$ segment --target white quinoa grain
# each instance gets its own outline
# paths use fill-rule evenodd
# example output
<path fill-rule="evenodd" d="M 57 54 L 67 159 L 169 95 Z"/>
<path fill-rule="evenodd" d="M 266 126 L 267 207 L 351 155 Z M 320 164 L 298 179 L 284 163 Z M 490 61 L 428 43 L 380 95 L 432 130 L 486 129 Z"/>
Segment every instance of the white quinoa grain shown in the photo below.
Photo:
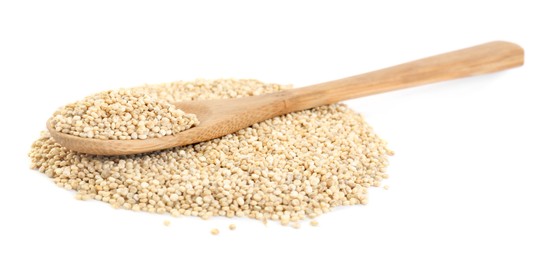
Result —
<path fill-rule="evenodd" d="M 312 220 L 311 222 L 310 220 L 310 225 L 313 226 L 318 226 L 319 224 L 316 220 Z"/>
<path fill-rule="evenodd" d="M 209 218 L 213 216 L 246 217 L 262 221 L 273 220 L 286 225 L 298 222 L 308 217 L 313 218 L 330 211 L 335 207 L 367 203 L 367 188 L 381 186 L 381 182 L 388 177 L 385 171 L 388 164 L 387 157 L 392 153 L 360 116 L 342 104 L 332 104 L 276 117 L 214 140 L 145 154 L 114 157 L 87 155 L 70 151 L 56 143 L 46 131 L 33 145 L 29 154 L 33 167 L 51 178 L 60 187 L 76 190 L 80 199 L 89 198 L 105 202 L 121 208 L 148 212 Z M 233 98 L 276 92 L 290 87 L 276 84 L 267 84 L 254 80 L 198 80 L 191 82 L 175 82 L 128 89 L 130 95 L 146 95 L 160 102 L 170 102 L 191 100 Z M 134 114 L 125 109 L 125 114 L 112 118 L 113 127 L 109 133 L 103 125 L 90 125 L 89 120 L 102 120 L 106 113 L 105 108 L 112 105 L 112 111 L 124 111 L 125 104 L 109 105 L 104 100 L 90 100 L 85 107 L 75 106 L 71 115 L 63 118 L 68 122 L 59 125 L 60 129 L 70 129 L 75 124 L 74 131 L 80 134 L 98 136 L 99 132 L 133 138 L 150 138 L 161 131 L 176 133 L 171 118 L 151 121 L 149 115 Z M 193 116 L 185 114 L 186 120 L 194 120 Z M 176 112 L 170 106 L 168 113 Z"/>
<path fill-rule="evenodd" d="M 51 119 L 52 127 L 58 132 L 87 138 L 104 139 L 117 139 L 121 140 L 154 138 L 181 132 L 199 124 L 198 119 L 192 114 L 187 114 L 165 100 L 161 99 L 155 99 L 144 93 L 138 93 L 128 89 L 122 89 L 102 92 L 89 96 L 82 100 L 68 105 L 58 110 Z"/>
<path fill-rule="evenodd" d="M 234 224 L 230 224 L 229 227 L 230 230 L 235 230 L 236 229 L 236 225 Z"/>
<path fill-rule="evenodd" d="M 170 226 L 171 224 L 172 223 L 168 220 L 164 220 L 163 224 L 165 225 L 163 226 Z"/>
<path fill-rule="evenodd" d="M 215 228 L 211 230 L 211 234 L 214 235 L 218 235 L 219 234 L 219 230 Z"/>

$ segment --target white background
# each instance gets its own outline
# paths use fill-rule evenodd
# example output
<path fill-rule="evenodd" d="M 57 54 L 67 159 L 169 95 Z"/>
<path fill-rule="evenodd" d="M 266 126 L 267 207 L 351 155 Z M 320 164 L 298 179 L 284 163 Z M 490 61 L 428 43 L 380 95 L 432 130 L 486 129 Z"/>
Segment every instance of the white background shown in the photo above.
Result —
<path fill-rule="evenodd" d="M 199 3 L 92 1 L 86 4 L 81 1 L 0 1 L 0 62 L 2 158 L 0 185 L 0 259 L 197 259 L 201 257 L 228 259 L 350 259 L 555 259 L 555 149 L 553 60 L 555 56 L 553 34 L 555 19 L 547 1 L 440 1 L 423 0 L 419 1 L 290 1 L 203 1 Z M 371 189 L 368 205 L 338 209 L 317 219 L 321 225 L 315 229 L 306 223 L 298 230 L 246 219 L 216 218 L 208 221 L 115 210 L 103 203 L 76 201 L 71 192 L 58 188 L 42 174 L 28 169 L 27 153 L 32 142 L 43 128 L 46 120 L 56 108 L 94 92 L 111 88 L 169 81 L 227 77 L 250 78 L 302 86 L 361 73 L 430 55 L 483 43 L 492 40 L 508 40 L 522 45 L 526 51 L 525 67 L 496 74 L 437 84 L 347 102 L 365 117 L 396 153 L 389 168 L 389 190 Z M 209 230 L 218 227 L 221 231 L 220 236 L 210 236 Z M 231 222 L 239 227 L 233 233 L 225 228 Z M 169 228 L 162 224 L 165 219 L 172 220 Z"/>

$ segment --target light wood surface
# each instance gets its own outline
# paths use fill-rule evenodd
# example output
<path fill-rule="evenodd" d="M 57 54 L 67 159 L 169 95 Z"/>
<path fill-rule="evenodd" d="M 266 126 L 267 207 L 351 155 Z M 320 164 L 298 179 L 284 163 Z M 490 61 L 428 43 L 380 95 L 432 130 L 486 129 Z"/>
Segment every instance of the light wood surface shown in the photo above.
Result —
<path fill-rule="evenodd" d="M 174 103 L 177 107 L 187 112 L 196 114 L 200 121 L 200 125 L 172 136 L 142 140 L 103 140 L 79 137 L 60 133 L 51 128 L 49 121 L 47 126 L 53 138 L 63 146 L 75 151 L 86 153 L 102 155 L 124 155 L 148 152 L 196 143 L 220 137 L 232 133 L 256 123 L 273 117 L 292 112 L 334 103 L 341 101 L 389 91 L 441 81 L 495 72 L 519 66 L 524 63 L 524 50 L 514 43 L 497 41 L 430 57 L 367 73 L 306 87 L 293 89 L 271 94 L 236 99 L 180 102 Z"/>

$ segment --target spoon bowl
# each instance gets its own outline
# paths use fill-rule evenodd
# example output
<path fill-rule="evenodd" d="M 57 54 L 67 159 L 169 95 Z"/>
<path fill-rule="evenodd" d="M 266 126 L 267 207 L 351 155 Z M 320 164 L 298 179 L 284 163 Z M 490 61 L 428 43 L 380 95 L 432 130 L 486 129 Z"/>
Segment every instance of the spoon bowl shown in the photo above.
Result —
<path fill-rule="evenodd" d="M 125 155 L 150 152 L 214 139 L 250 126 L 253 121 L 257 122 L 279 115 L 274 111 L 280 111 L 285 103 L 278 100 L 285 95 L 281 92 L 262 96 L 231 99 L 192 101 L 186 101 L 173 103 L 177 108 L 196 115 L 200 122 L 197 126 L 177 134 L 154 138 L 127 140 L 103 140 L 91 138 L 85 138 L 59 132 L 53 128 L 49 119 L 47 123 L 47 128 L 53 138 L 61 145 L 71 150 L 86 153 L 100 155 Z"/>

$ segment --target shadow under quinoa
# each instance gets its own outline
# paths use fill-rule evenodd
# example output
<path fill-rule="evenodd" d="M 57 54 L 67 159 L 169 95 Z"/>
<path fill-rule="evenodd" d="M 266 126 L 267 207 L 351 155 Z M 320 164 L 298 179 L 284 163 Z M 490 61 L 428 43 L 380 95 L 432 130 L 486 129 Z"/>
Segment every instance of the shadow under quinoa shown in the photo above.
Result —
<path fill-rule="evenodd" d="M 265 221 L 270 220 L 280 221 L 284 225 L 327 212 L 336 206 L 366 204 L 367 188 L 381 186 L 380 181 L 386 177 L 387 157 L 392 154 L 386 147 L 385 142 L 379 138 L 360 116 L 341 103 L 293 113 L 273 118 L 220 138 L 197 144 L 144 154 L 118 157 L 105 157 L 75 153 L 60 146 L 46 133 L 33 144 L 30 154 L 32 167 L 52 178 L 59 186 L 77 191 L 77 197 L 81 199 L 94 199 L 107 202 L 114 206 L 133 210 L 208 218 L 212 216 L 247 217 Z M 200 99 L 234 98 L 275 92 L 291 87 L 277 84 L 267 84 L 254 80 L 238 80 L 225 79 L 210 81 L 176 82 L 132 88 L 133 92 L 143 94 L 170 102 Z"/>

